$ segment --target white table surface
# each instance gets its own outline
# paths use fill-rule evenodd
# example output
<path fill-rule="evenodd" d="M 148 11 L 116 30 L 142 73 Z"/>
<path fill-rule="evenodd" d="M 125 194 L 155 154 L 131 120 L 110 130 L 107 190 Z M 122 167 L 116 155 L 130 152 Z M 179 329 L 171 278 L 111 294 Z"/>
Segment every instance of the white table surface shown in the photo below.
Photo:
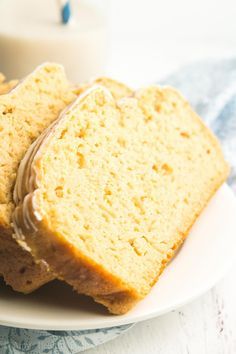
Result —
<path fill-rule="evenodd" d="M 118 354 L 122 353 L 127 354 L 209 354 L 232 354 L 236 353 L 236 291 L 235 281 L 236 263 L 230 273 L 210 291 L 193 302 L 170 313 L 159 317 L 155 319 L 145 321 L 135 325 L 132 329 L 114 340 L 93 349 L 86 351 L 86 354 Z"/>
<path fill-rule="evenodd" d="M 236 262 L 231 271 L 211 290 L 193 302 L 163 316 L 137 324 L 130 330 L 118 338 L 99 347 L 86 351 L 86 354 L 147 354 L 157 353 L 166 354 L 236 354 Z M 144 32 L 136 38 L 127 29 L 127 34 L 115 32 L 113 37 L 112 48 L 107 74 L 124 81 L 134 87 L 156 81 L 175 69 L 189 61 L 208 57 L 225 57 L 236 55 L 235 39 L 228 36 L 226 41 L 224 36 L 215 41 L 210 38 L 200 37 L 194 40 L 185 38 L 177 40 L 172 38 L 168 43 L 161 39 Z"/>

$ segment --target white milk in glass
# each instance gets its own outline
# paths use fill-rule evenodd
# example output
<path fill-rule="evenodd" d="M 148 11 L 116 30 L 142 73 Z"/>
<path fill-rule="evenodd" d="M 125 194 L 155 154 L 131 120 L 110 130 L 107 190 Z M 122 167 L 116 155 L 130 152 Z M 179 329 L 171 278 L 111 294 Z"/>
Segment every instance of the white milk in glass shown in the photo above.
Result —
<path fill-rule="evenodd" d="M 95 6 L 85 1 L 72 1 L 72 20 L 67 24 L 62 24 L 60 20 L 60 12 L 57 0 L 0 0 L 0 70 L 8 79 L 21 78 L 28 74 L 38 65 L 46 61 L 51 61 L 63 64 L 66 70 L 67 75 L 72 82 L 77 83 L 88 80 L 92 77 L 102 75 L 105 69 L 108 48 L 106 19 L 103 13 Z"/>

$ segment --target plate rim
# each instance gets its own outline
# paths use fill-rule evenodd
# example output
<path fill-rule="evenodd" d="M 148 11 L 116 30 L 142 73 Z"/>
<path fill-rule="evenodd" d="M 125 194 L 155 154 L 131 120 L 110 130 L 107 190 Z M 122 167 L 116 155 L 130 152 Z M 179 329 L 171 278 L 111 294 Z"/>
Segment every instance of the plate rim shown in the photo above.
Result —
<path fill-rule="evenodd" d="M 21 320 L 17 319 L 13 319 L 1 318 L 1 312 L 0 315 L 0 325 L 4 326 L 22 328 L 36 330 L 46 330 L 65 331 L 88 330 L 108 328 L 131 324 L 136 323 L 157 317 L 174 310 L 193 301 L 205 293 L 209 290 L 224 277 L 224 276 L 231 268 L 235 262 L 235 258 L 227 258 L 224 266 L 221 271 L 216 273 L 216 275 L 211 278 L 211 281 L 190 296 L 188 294 L 180 300 L 179 299 L 175 302 L 172 302 L 169 307 L 161 308 L 155 311 L 149 311 L 145 314 L 139 313 L 130 317 L 124 315 L 108 317 L 106 321 L 102 325 L 101 320 L 99 325 L 99 319 L 93 323 L 85 325 L 72 322 L 70 326 L 64 326 L 60 323 L 57 323 L 57 325 L 50 323 L 46 323 L 42 326 L 41 322 L 38 324 L 34 321 L 25 322 Z M 233 191 L 225 182 L 219 189 L 223 189 L 225 194 L 228 194 L 228 198 L 230 198 L 235 205 L 235 211 L 236 209 L 236 199 Z M 116 318 L 116 321 L 113 319 Z"/>

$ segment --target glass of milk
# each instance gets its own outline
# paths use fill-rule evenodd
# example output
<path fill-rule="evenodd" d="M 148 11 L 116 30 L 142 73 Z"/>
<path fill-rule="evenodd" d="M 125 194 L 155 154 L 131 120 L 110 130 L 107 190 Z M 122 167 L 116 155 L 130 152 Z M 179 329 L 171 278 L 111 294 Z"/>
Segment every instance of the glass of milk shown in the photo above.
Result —
<path fill-rule="evenodd" d="M 50 61 L 57 62 L 64 65 L 67 74 L 69 78 L 73 83 L 77 83 L 89 80 L 92 77 L 102 75 L 105 69 L 108 50 L 108 41 L 107 18 L 104 10 L 104 6 L 99 6 L 100 0 L 97 1 L 97 7 L 95 1 L 89 1 L 75 0 L 71 1 L 72 14 L 71 19 L 67 24 L 62 24 L 60 16 L 59 2 L 55 0 L 0 0 L 0 71 L 9 79 L 18 79 L 23 77 L 29 73 L 38 65 L 46 61 Z"/>

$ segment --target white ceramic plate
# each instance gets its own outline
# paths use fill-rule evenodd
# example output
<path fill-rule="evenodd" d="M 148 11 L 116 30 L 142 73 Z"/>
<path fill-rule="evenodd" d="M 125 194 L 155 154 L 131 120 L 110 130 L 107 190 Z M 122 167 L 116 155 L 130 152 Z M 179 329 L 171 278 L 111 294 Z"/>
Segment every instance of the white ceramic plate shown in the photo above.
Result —
<path fill-rule="evenodd" d="M 1 282 L 0 289 L 0 324 L 5 325 L 24 328 L 52 330 L 79 330 L 110 327 L 136 322 L 157 316 L 165 313 L 191 301 L 212 287 L 227 271 L 236 257 L 236 200 L 233 193 L 227 185 L 223 185 L 213 198 L 192 229 L 182 248 L 164 272 L 158 282 L 153 288 L 150 294 L 131 311 L 125 315 L 119 316 L 109 315 L 102 306 L 95 304 L 90 298 L 79 296 L 73 292 L 69 286 L 59 282 L 54 282 L 45 286 L 34 293 L 27 296 L 15 293 Z"/>

